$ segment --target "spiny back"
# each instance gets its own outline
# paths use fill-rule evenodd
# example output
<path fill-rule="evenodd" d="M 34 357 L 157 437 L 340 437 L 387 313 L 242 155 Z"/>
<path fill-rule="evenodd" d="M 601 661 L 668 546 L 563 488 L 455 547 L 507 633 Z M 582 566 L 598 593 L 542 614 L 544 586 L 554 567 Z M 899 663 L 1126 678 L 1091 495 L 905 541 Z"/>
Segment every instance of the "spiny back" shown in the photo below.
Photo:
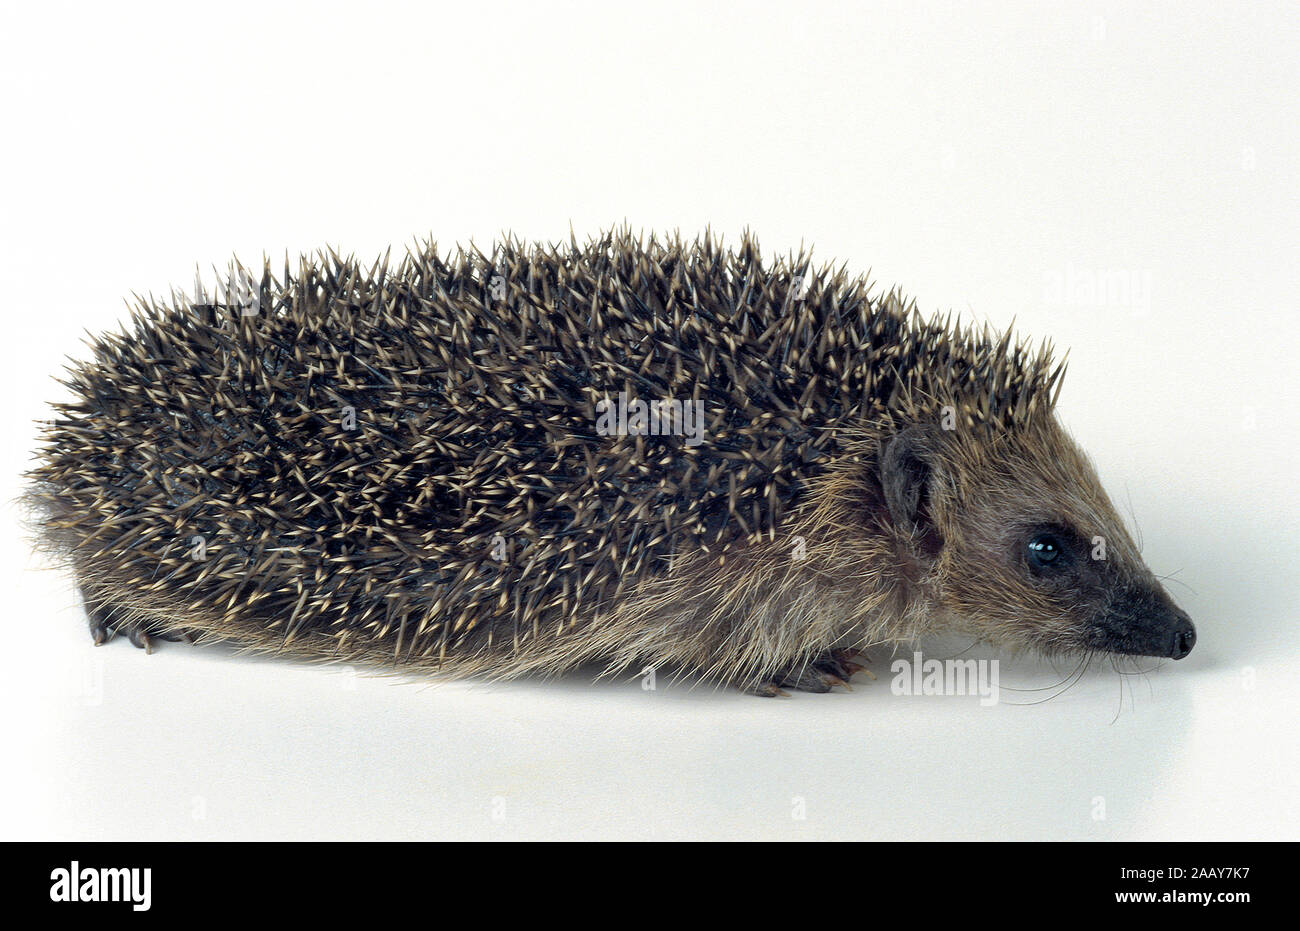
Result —
<path fill-rule="evenodd" d="M 393 269 L 320 254 L 277 281 L 266 268 L 247 305 L 184 300 L 140 306 L 128 331 L 99 340 L 69 381 L 77 400 L 60 406 L 34 477 L 49 539 L 85 576 L 141 608 L 209 618 L 209 628 L 232 630 L 251 617 L 289 642 L 307 633 L 334 637 L 344 655 L 383 644 L 398 659 L 423 661 L 505 640 L 518 648 L 586 619 L 677 553 L 718 550 L 774 532 L 816 475 L 874 422 L 903 420 L 947 402 L 967 421 L 1009 427 L 1047 406 L 1059 372 L 1042 352 L 921 318 L 892 294 L 875 300 L 865 279 L 813 267 L 803 253 L 766 265 L 748 235 L 733 252 L 707 234 L 690 244 L 616 231 L 580 244 L 547 247 L 506 240 L 488 256 L 473 249 L 442 258 L 433 244 L 409 254 Z M 676 400 L 659 419 L 638 404 Z"/>

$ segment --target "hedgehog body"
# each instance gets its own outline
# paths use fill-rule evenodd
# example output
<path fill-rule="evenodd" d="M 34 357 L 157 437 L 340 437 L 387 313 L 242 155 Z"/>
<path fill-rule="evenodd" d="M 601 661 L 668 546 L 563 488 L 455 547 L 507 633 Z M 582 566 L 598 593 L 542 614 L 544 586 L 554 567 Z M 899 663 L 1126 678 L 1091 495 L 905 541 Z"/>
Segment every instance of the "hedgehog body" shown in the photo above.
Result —
<path fill-rule="evenodd" d="M 819 689 L 852 671 L 842 651 L 952 627 L 1016 647 L 1178 655 L 1180 614 L 1147 571 L 1087 464 L 1051 414 L 1061 372 L 1049 353 L 990 333 L 925 319 L 893 293 L 873 297 L 866 281 L 794 256 L 767 264 L 750 237 L 732 252 L 712 238 L 647 240 L 623 231 L 562 245 L 502 244 L 443 257 L 432 244 L 368 267 L 326 252 L 209 302 L 202 296 L 139 306 L 124 331 L 95 341 L 91 359 L 74 369 L 31 480 L 43 540 L 75 573 L 98 637 L 119 629 L 141 643 L 182 633 L 318 658 L 392 663 L 458 674 L 518 675 L 598 662 L 610 670 L 667 665 L 763 692 L 783 684 Z M 1012 525 L 1020 535 L 1053 530 L 1062 552 L 1101 533 L 1113 554 L 1105 573 L 1058 584 L 1026 570 L 1023 541 L 999 536 Z"/>

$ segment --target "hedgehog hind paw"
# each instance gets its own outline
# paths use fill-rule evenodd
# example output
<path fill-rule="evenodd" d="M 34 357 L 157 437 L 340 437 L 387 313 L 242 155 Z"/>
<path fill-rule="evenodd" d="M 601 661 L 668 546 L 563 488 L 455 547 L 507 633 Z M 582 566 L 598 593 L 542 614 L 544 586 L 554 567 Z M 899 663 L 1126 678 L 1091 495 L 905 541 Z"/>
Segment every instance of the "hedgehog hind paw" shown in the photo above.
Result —
<path fill-rule="evenodd" d="M 99 632 L 105 628 L 91 621 L 91 631 L 96 645 L 100 645 L 118 633 L 124 634 L 131 644 L 149 654 L 154 652 L 161 641 L 196 643 L 196 636 L 192 631 L 165 628 L 143 624 L 134 624 L 115 628 L 111 626 L 107 628 L 107 638 Z"/>
<path fill-rule="evenodd" d="M 101 646 L 113 638 L 115 631 L 104 615 L 102 611 L 87 606 L 88 628 L 95 646 Z"/>
<path fill-rule="evenodd" d="M 101 646 L 112 640 L 118 632 L 118 628 L 112 621 L 113 608 L 90 597 L 84 588 L 79 588 L 80 593 L 87 618 L 89 631 L 95 646 Z"/>
<path fill-rule="evenodd" d="M 121 633 L 136 647 L 151 655 L 160 641 L 183 641 L 189 643 L 196 643 L 196 633 L 190 630 L 173 628 L 138 620 L 122 622 L 113 620 L 114 608 L 110 605 L 99 603 L 87 597 L 83 590 L 82 597 L 87 615 L 89 632 L 95 645 L 100 647 Z"/>
<path fill-rule="evenodd" d="M 142 649 L 148 654 L 152 654 L 161 641 L 193 643 L 197 642 L 197 633 L 184 629 L 168 628 L 156 625 L 136 624 L 123 630 L 131 643 L 138 648 Z"/>

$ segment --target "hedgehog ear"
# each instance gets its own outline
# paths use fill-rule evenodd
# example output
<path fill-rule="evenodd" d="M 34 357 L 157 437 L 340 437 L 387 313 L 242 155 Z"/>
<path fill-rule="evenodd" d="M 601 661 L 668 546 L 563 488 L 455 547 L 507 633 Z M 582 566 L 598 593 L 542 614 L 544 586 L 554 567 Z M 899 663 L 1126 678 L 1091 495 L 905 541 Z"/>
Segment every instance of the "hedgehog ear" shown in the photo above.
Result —
<path fill-rule="evenodd" d="M 926 506 L 928 489 L 932 472 L 932 446 L 929 441 L 931 432 L 929 427 L 917 424 L 908 427 L 884 442 L 879 462 L 879 476 L 886 504 L 894 525 L 902 531 L 923 533 L 932 529 Z"/>

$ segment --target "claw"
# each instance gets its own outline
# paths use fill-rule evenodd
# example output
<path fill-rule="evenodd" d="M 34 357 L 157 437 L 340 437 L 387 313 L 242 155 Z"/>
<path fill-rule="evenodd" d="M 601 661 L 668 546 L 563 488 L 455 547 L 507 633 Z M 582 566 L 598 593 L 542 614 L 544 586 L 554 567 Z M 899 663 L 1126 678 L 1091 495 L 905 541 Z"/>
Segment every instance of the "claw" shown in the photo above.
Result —
<path fill-rule="evenodd" d="M 848 673 L 850 677 L 862 671 L 873 680 L 877 679 L 875 675 L 867 666 L 854 662 L 847 662 L 841 664 Z"/>
<path fill-rule="evenodd" d="M 153 650 L 154 639 L 149 634 L 138 628 L 131 630 L 128 635 L 130 640 L 136 647 L 144 649 L 147 654 L 151 654 Z"/>

